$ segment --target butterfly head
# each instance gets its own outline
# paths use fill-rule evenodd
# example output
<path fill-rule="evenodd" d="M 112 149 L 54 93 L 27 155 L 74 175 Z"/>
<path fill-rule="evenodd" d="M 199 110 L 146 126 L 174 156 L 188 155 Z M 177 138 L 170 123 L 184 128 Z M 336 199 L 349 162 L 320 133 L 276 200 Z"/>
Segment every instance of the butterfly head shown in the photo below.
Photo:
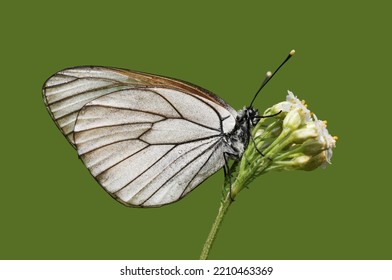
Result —
<path fill-rule="evenodd" d="M 258 109 L 254 109 L 253 107 L 244 107 L 244 108 L 238 111 L 237 113 L 236 122 L 237 126 L 248 126 L 249 129 L 257 124 L 260 119 L 260 115 L 259 114 Z"/>
<path fill-rule="evenodd" d="M 248 107 L 250 108 L 246 108 L 248 122 L 253 126 L 256 126 L 260 119 L 260 115 L 259 114 L 258 109 L 254 109 L 253 107 Z"/>

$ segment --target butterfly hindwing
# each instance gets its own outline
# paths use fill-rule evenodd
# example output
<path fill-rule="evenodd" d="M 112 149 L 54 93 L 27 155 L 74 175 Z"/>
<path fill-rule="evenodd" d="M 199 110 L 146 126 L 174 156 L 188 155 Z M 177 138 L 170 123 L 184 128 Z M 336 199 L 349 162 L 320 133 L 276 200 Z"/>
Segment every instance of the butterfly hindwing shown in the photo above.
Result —
<path fill-rule="evenodd" d="M 76 147 L 81 158 L 91 173 L 106 191 L 122 203 L 131 206 L 154 207 L 173 202 L 178 200 L 223 166 L 224 162 L 223 156 L 224 146 L 222 139 L 223 133 L 222 128 L 224 123 L 225 129 L 233 129 L 227 125 L 233 124 L 233 117 L 222 108 L 220 112 L 232 117 L 224 119 L 213 106 L 201 97 L 186 94 L 177 90 L 162 88 L 145 88 L 121 90 L 95 99 L 84 106 L 78 114 L 74 131 L 74 138 Z"/>

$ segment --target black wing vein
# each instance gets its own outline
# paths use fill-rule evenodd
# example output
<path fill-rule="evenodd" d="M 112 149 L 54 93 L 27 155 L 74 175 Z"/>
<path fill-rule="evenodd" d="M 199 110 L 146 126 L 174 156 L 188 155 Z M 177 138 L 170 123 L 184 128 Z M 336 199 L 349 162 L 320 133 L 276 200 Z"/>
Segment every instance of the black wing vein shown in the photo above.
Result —
<path fill-rule="evenodd" d="M 181 118 L 185 119 L 175 106 L 165 97 L 157 92 L 158 91 L 151 90 L 151 92 L 157 93 L 156 94 L 164 99 L 178 114 Z"/>
<path fill-rule="evenodd" d="M 216 150 L 217 150 L 218 146 L 218 142 L 216 143 L 215 144 L 214 151 L 210 154 L 206 160 L 201 166 L 199 169 L 188 183 L 185 187 L 180 196 L 180 197 L 184 197 L 183 196 L 188 187 L 200 172 L 208 162 L 211 158 Z"/>
<path fill-rule="evenodd" d="M 166 116 L 155 112 L 144 110 L 129 108 L 124 107 L 120 107 L 104 105 L 99 104 L 99 105 L 92 104 L 88 104 L 84 106 L 87 107 L 100 107 L 109 109 L 113 109 L 124 110 L 138 112 L 145 113 L 162 117 L 162 118 L 167 119 L 167 117 Z M 173 119 L 175 119 L 174 117 Z"/>
<path fill-rule="evenodd" d="M 163 187 L 173 178 L 179 173 L 185 169 L 188 166 L 213 147 L 219 143 L 219 141 L 217 141 L 209 146 L 208 148 L 200 153 L 189 162 L 183 167 L 181 168 L 176 172 L 169 178 L 156 190 L 146 199 L 139 205 L 142 205 L 144 204 L 150 199 Z"/>
<path fill-rule="evenodd" d="M 81 95 L 95 92 L 100 91 L 107 89 L 109 90 L 115 88 L 123 86 L 128 87 L 130 87 L 126 85 L 121 83 L 115 83 L 117 84 L 112 84 L 99 87 L 91 89 L 78 92 L 74 94 L 46 104 L 49 106 L 52 106 L 58 103 L 73 99 L 75 99 Z M 56 86 L 63 86 L 63 84 L 59 85 Z M 122 88 L 122 89 L 123 90 L 128 88 Z M 115 91 L 121 90 L 121 89 L 119 89 Z"/>
<path fill-rule="evenodd" d="M 168 169 L 171 165 L 180 160 L 182 160 L 183 157 L 196 149 L 197 149 L 204 145 L 208 145 L 208 143 L 200 143 L 200 145 L 194 147 L 183 154 L 170 163 L 169 165 L 162 169 L 152 177 L 144 187 L 140 189 L 138 193 L 142 192 L 148 185 L 148 184 Z M 130 184 L 146 172 L 155 165 L 170 152 L 174 149 L 185 144 L 180 144 L 176 145 L 166 153 L 163 156 L 153 163 L 144 171 L 135 178 L 129 182 L 123 187 L 117 191 L 115 192 L 117 193 L 128 186 Z M 181 171 L 182 169 L 178 170 Z M 186 167 L 185 165 L 184 168 Z"/>

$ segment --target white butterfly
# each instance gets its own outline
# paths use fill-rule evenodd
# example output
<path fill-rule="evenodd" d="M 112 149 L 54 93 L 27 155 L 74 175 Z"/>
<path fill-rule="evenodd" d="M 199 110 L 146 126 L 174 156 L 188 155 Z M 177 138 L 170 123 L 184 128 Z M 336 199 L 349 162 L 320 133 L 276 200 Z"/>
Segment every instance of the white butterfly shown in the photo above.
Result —
<path fill-rule="evenodd" d="M 224 166 L 229 158 L 239 161 L 249 141 L 251 128 L 261 118 L 251 106 L 238 112 L 220 98 L 208 91 L 190 83 L 170 78 L 134 71 L 105 67 L 87 66 L 71 68 L 60 71 L 48 79 L 43 86 L 43 93 L 45 105 L 58 127 L 78 153 L 83 162 L 100 185 L 114 198 L 127 206 L 146 207 L 156 207 L 174 202 L 182 198 L 210 176 Z"/>

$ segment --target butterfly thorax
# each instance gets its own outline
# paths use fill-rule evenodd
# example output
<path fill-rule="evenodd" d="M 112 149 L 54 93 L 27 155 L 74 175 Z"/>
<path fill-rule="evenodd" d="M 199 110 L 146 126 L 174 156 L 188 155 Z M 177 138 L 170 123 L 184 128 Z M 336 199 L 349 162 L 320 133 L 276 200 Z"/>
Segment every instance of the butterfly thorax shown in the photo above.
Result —
<path fill-rule="evenodd" d="M 229 145 L 230 151 L 228 152 L 229 156 L 235 160 L 240 160 L 249 142 L 251 134 L 252 127 L 256 125 L 260 119 L 258 111 L 250 107 L 239 110 L 236 119 L 236 123 L 234 129 L 229 133 L 225 137 L 225 142 Z"/>

